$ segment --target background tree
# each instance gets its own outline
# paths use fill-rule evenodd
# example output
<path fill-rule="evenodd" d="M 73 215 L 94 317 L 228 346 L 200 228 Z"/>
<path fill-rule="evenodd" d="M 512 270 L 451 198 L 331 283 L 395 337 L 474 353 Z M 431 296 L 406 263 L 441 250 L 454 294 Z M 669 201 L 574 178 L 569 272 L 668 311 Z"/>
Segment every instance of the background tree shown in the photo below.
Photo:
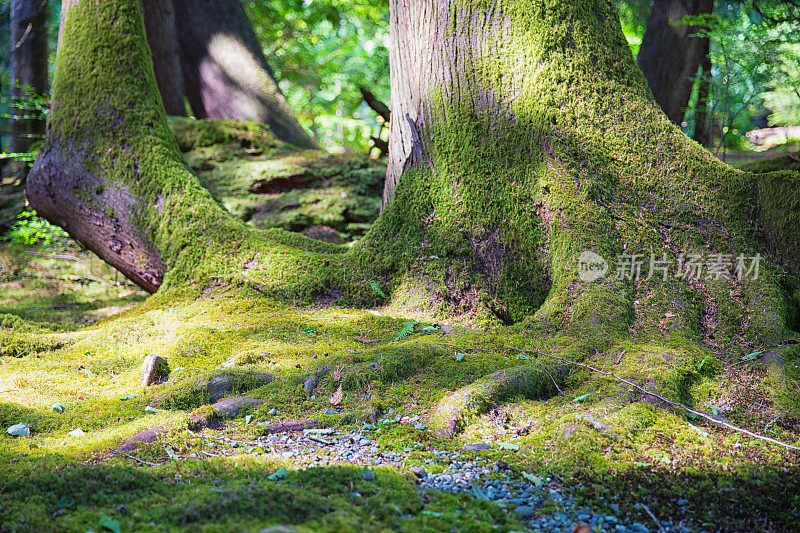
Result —
<path fill-rule="evenodd" d="M 712 13 L 714 8 L 714 0 L 655 0 L 648 21 L 642 44 L 637 59 L 638 66 L 642 71 L 656 100 L 673 123 L 681 125 L 698 70 L 709 49 L 709 42 L 704 33 L 698 33 L 699 28 L 680 23 L 687 16 L 707 15 Z"/>
<path fill-rule="evenodd" d="M 186 94 L 195 116 L 199 118 L 222 118 L 240 120 L 251 120 L 268 124 L 279 139 L 303 147 L 314 148 L 318 145 L 299 124 L 289 108 L 264 57 L 258 40 L 239 0 L 173 0 L 178 22 L 178 37 Z"/>
<path fill-rule="evenodd" d="M 48 90 L 48 4 L 47 0 L 12 0 L 10 6 L 10 18 L 11 22 L 10 79 L 11 112 L 9 149 L 11 153 L 20 154 L 27 153 L 34 142 L 42 137 L 45 127 L 45 122 L 40 103 L 36 101 L 36 95 L 46 94 Z M 2 186 L 0 193 L 0 234 L 9 227 L 23 207 L 25 180 L 29 165 L 23 160 L 15 159 L 3 169 Z"/>
<path fill-rule="evenodd" d="M 175 13 L 172 0 L 140 0 L 143 13 L 146 32 L 157 83 L 167 115 L 186 116 L 185 94 L 176 28 Z"/>

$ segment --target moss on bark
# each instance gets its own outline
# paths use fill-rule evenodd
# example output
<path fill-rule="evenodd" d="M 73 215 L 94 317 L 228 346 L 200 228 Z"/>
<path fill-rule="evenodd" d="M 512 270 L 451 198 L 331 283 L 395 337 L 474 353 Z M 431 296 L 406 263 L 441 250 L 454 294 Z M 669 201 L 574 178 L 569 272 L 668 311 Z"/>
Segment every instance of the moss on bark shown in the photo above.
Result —
<path fill-rule="evenodd" d="M 406 136 L 408 148 L 394 197 L 366 237 L 350 248 L 325 244 L 279 230 L 257 231 L 228 213 L 188 169 L 160 106 L 146 49 L 139 10 L 134 0 L 81 1 L 67 12 L 63 49 L 59 55 L 50 132 L 32 179 L 33 205 L 70 230 L 88 214 L 103 219 L 111 229 L 132 235 L 130 256 L 152 248 L 165 276 L 163 286 L 194 294 L 222 283 L 248 287 L 257 295 L 364 306 L 381 302 L 388 291 L 399 308 L 466 314 L 466 320 L 483 324 L 513 323 L 563 356 L 581 359 L 624 349 L 635 355 L 614 364 L 679 397 L 692 368 L 708 354 L 733 357 L 747 350 L 796 338 L 797 293 L 776 254 L 767 252 L 769 234 L 785 234 L 789 245 L 799 206 L 779 195 L 780 183 L 766 180 L 759 189 L 755 175 L 733 170 L 689 139 L 667 120 L 651 97 L 625 43 L 612 1 L 600 0 L 457 1 L 419 4 L 430 9 L 428 26 L 414 26 L 399 47 L 436 45 L 393 61 L 393 73 L 417 72 L 431 82 L 410 98 L 395 103 L 394 135 Z M 612 275 L 587 283 L 579 277 L 579 258 L 585 250 L 601 255 L 613 265 L 619 256 L 657 257 L 673 266 L 693 253 L 704 257 L 766 254 L 758 278 L 689 280 L 673 275 L 643 279 Z M 68 169 L 79 169 L 97 189 L 74 190 L 71 213 L 46 208 L 58 196 Z M 197 145 L 229 135 L 214 125 L 196 139 Z M 117 258 L 88 233 L 84 240 L 112 264 Z M 421 22 L 396 4 L 394 17 Z M 265 141 L 264 149 L 281 149 Z"/>

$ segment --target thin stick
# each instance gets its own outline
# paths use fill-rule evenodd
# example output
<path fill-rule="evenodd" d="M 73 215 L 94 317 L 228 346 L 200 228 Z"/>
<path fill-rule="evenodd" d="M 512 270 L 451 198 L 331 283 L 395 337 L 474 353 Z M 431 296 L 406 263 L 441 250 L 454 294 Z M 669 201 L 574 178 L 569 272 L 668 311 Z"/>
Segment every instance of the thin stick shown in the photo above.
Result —
<path fill-rule="evenodd" d="M 639 506 L 645 510 L 646 512 L 652 519 L 656 524 L 660 533 L 664 531 L 664 529 L 661 524 L 658 520 L 657 518 L 647 505 L 645 504 L 640 503 Z"/>
<path fill-rule="evenodd" d="M 327 317 L 319 318 L 307 319 L 300 322 L 302 323 L 316 321 L 326 320 L 330 320 L 343 319 L 350 318 L 352 317 L 344 316 L 336 316 L 334 317 Z"/>
<path fill-rule="evenodd" d="M 134 456 L 124 452 L 118 450 L 113 448 L 109 448 L 109 450 L 122 455 L 126 457 L 134 460 L 145 465 L 153 467 L 160 466 L 157 464 L 146 461 Z"/>
<path fill-rule="evenodd" d="M 732 424 L 722 419 L 717 419 L 713 415 L 693 409 L 680 403 L 674 402 L 654 392 L 648 390 L 630 381 L 620 377 L 612 373 L 603 371 L 589 365 L 573 361 L 569 359 L 541 352 L 537 350 L 524 350 L 519 348 L 508 346 L 503 346 L 503 348 L 520 352 L 534 354 L 555 359 L 576 366 L 582 367 L 599 374 L 611 377 L 636 389 L 643 393 L 654 397 L 670 405 L 681 408 L 688 412 L 692 413 L 720 426 L 745 434 L 754 438 L 768 442 L 796 451 L 800 451 L 800 447 L 794 446 L 763 435 L 758 434 Z"/>

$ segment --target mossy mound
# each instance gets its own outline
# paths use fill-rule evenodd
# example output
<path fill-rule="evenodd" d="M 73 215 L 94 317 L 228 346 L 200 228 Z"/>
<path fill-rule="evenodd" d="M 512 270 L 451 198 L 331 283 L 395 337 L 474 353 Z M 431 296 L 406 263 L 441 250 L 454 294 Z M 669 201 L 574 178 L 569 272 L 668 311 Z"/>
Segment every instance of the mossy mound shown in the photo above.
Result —
<path fill-rule="evenodd" d="M 254 123 L 219 120 L 198 120 L 170 117 L 169 123 L 189 166 L 201 182 L 230 212 L 258 228 L 278 228 L 295 232 L 303 232 L 313 238 L 340 243 L 364 235 L 378 215 L 386 168 L 385 162 L 354 154 L 330 154 L 317 150 L 303 150 L 277 140 L 265 125 Z"/>
<path fill-rule="evenodd" d="M 760 174 L 782 171 L 800 172 L 800 159 L 797 153 L 780 153 L 739 164 L 733 163 L 739 170 Z"/>

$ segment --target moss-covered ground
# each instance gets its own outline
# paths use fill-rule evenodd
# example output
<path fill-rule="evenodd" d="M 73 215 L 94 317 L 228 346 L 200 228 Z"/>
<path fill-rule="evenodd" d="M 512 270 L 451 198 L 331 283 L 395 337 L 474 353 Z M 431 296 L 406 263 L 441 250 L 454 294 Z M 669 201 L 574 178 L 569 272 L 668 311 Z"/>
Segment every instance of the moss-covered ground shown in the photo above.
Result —
<path fill-rule="evenodd" d="M 407 453 L 406 467 L 436 459 L 431 471 L 444 464 L 431 449 L 456 449 L 469 442 L 512 443 L 520 450 L 495 448 L 480 455 L 507 463 L 514 474 L 549 474 L 582 501 L 602 512 L 648 523 L 642 503 L 662 520 L 683 521 L 691 530 L 786 530 L 798 527 L 798 456 L 793 452 L 703 422 L 641 399 L 616 380 L 575 371 L 560 385 L 564 394 L 536 400 L 513 396 L 466 420 L 463 433 L 453 439 L 436 437 L 434 414 L 443 397 L 491 372 L 530 363 L 534 356 L 502 348 L 509 345 L 563 355 L 570 351 L 522 326 L 478 330 L 421 317 L 412 322 L 389 307 L 362 309 L 296 305 L 268 299 L 254 290 L 224 287 L 191 287 L 159 294 L 142 303 L 142 293 L 114 283 L 114 276 L 85 253 L 73 253 L 81 261 L 58 262 L 46 257 L 3 248 L 5 276 L 0 294 L 3 316 L 0 346 L 0 427 L 29 423 L 31 437 L 0 436 L 0 531 L 97 531 L 115 520 L 124 531 L 196 529 L 216 531 L 250 530 L 283 523 L 314 531 L 378 530 L 479 531 L 525 529 L 514 513 L 467 495 L 417 491 L 406 468 L 378 468 L 374 480 L 364 478 L 360 468 L 346 464 L 295 470 L 291 461 L 269 451 L 240 448 L 227 457 L 190 458 L 207 448 L 213 435 L 252 440 L 264 429 L 259 423 L 315 418 L 322 426 L 357 427 L 388 410 L 422 417 L 426 430 L 401 425 L 375 435 L 382 449 Z M 752 430 L 797 445 L 800 441 L 800 420 L 795 409 L 797 349 L 784 354 L 787 380 L 776 380 L 773 371 L 756 357 L 707 358 L 694 362 L 681 377 L 680 400 Z M 265 401 L 246 422 L 244 416 L 223 422 L 218 430 L 189 431 L 190 413 L 208 401 L 195 387 L 196 378 L 223 370 L 230 372 L 266 371 L 277 379 L 246 394 Z M 630 372 L 646 372 L 668 355 L 663 347 L 621 343 L 606 347 L 584 361 L 606 370 L 626 359 Z M 167 357 L 173 371 L 168 382 L 145 389 L 138 384 L 141 360 L 152 353 Z M 133 433 L 155 426 L 170 428 L 156 443 L 141 446 L 131 454 L 158 467 L 108 452 Z M 303 380 L 324 366 L 338 370 L 323 377 L 312 398 L 304 392 Z M 340 382 L 345 393 L 336 415 L 323 414 Z M 172 398 L 168 410 L 152 413 L 144 409 L 154 399 Z M 290 471 L 285 479 L 267 479 L 282 466 Z M 81 438 L 68 435 L 78 427 L 86 433 Z M 65 406 L 63 413 L 52 410 L 54 402 Z"/>

